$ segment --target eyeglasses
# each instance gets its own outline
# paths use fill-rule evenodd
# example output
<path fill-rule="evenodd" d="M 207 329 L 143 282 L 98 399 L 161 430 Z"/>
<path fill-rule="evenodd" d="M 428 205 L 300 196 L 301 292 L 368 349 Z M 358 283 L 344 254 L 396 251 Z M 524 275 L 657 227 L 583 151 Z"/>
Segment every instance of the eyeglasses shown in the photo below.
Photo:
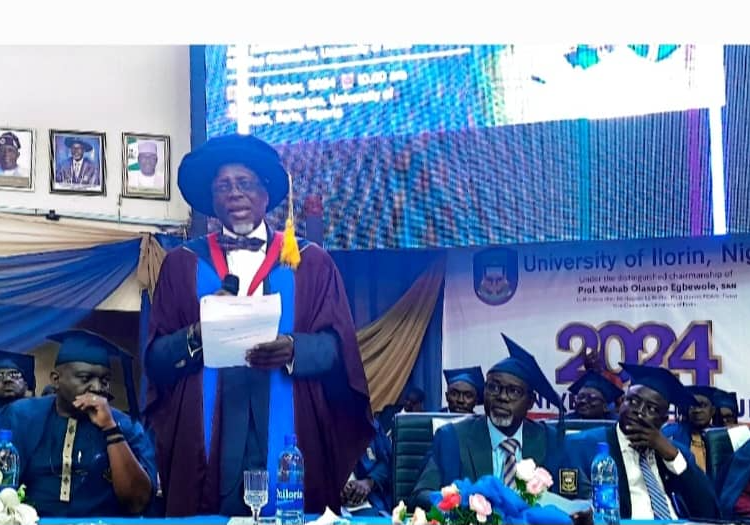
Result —
<path fill-rule="evenodd" d="M 265 191 L 265 187 L 260 183 L 249 178 L 247 179 L 239 179 L 234 182 L 226 180 L 218 181 L 212 185 L 212 190 L 215 194 L 226 195 L 231 193 L 235 187 L 242 193 L 260 193 Z"/>
<path fill-rule="evenodd" d="M 503 385 L 499 383 L 491 382 L 487 382 L 485 385 L 485 392 L 492 397 L 500 397 L 502 392 L 504 392 L 508 399 L 512 401 L 518 401 L 526 395 L 526 389 L 520 386 L 514 385 Z"/>
<path fill-rule="evenodd" d="M 9 380 L 17 381 L 23 378 L 22 373 L 16 370 L 5 370 L 0 372 L 0 381 Z"/>

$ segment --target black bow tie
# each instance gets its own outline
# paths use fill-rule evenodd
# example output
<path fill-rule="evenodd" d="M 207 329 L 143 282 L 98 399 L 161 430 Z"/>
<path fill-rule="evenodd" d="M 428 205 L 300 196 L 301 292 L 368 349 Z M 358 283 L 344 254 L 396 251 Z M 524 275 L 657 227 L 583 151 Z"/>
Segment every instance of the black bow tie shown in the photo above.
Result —
<path fill-rule="evenodd" d="M 219 244 L 224 251 L 241 250 L 249 250 L 255 252 L 261 249 L 266 241 L 257 238 L 235 237 L 228 236 L 223 234 L 219 234 L 217 239 Z"/>

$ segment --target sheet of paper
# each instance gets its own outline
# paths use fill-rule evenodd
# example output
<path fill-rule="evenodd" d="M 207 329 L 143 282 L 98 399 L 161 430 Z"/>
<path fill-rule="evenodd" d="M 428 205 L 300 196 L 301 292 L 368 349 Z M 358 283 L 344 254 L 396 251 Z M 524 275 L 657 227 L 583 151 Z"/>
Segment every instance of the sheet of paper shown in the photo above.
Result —
<path fill-rule="evenodd" d="M 200 307 L 201 329 L 204 365 L 209 367 L 222 368 L 240 366 L 247 366 L 245 358 L 246 351 L 258 344 L 273 341 L 278 336 L 278 328 L 281 315 L 281 302 L 280 293 L 253 297 L 245 296 L 228 296 L 208 295 L 201 298 Z"/>
<path fill-rule="evenodd" d="M 542 494 L 538 502 L 541 505 L 553 505 L 570 515 L 580 512 L 585 512 L 591 508 L 591 502 L 588 500 L 577 499 L 569 500 L 563 497 L 548 491 Z"/>

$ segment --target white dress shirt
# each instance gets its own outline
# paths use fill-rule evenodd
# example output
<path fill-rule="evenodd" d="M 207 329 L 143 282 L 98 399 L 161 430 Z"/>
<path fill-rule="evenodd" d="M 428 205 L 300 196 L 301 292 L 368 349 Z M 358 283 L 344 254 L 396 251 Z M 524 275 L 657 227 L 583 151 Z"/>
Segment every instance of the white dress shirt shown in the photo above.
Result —
<path fill-rule="evenodd" d="M 72 169 L 73 167 L 73 175 L 77 177 L 80 173 L 82 168 L 82 163 L 83 159 L 79 160 L 73 160 Z"/>
<path fill-rule="evenodd" d="M 632 514 L 631 519 L 638 520 L 653 520 L 654 516 L 648 491 L 639 463 L 639 452 L 630 446 L 630 442 L 617 424 L 616 431 L 618 442 L 622 455 L 628 482 L 631 502 Z M 648 462 L 660 488 L 664 493 L 670 513 L 673 519 L 678 519 L 672 503 L 670 496 L 666 492 L 658 470 L 654 450 L 648 450 Z M 676 475 L 681 475 L 687 468 L 687 463 L 680 450 L 673 461 L 663 460 L 666 468 Z"/>
<path fill-rule="evenodd" d="M 260 226 L 244 237 L 261 239 L 266 242 L 258 251 L 254 252 L 250 250 L 230 250 L 226 255 L 228 270 L 230 274 L 236 275 L 239 279 L 239 291 L 238 295 L 245 296 L 253 279 L 265 258 L 268 245 L 268 230 L 265 222 L 261 221 Z M 230 231 L 225 226 L 222 233 L 229 237 L 239 237 L 238 235 Z M 263 288 L 262 284 L 256 288 L 252 296 L 259 296 L 263 294 Z"/>
<path fill-rule="evenodd" d="M 513 436 L 507 436 L 503 433 L 492 423 L 490 418 L 486 417 L 492 447 L 493 475 L 503 480 L 503 472 L 506 458 L 508 454 L 499 444 L 507 439 L 514 439 L 520 444 L 515 452 L 516 459 L 517 463 L 523 459 L 522 452 L 523 438 L 522 440 L 523 421 Z"/>

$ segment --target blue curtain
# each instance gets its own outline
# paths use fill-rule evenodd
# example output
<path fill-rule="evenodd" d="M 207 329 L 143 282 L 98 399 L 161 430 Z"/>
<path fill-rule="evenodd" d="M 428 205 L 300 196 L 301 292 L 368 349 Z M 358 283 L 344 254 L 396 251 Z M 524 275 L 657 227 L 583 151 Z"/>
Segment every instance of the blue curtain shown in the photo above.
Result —
<path fill-rule="evenodd" d="M 344 281 L 355 324 L 358 329 L 377 319 L 396 303 L 422 273 L 439 257 L 443 256 L 444 251 L 430 250 L 378 250 L 374 251 L 335 251 L 330 253 L 336 263 Z M 419 355 L 406 386 L 414 386 L 425 390 L 425 409 L 435 410 L 440 407 L 442 397 L 441 386 L 442 356 L 442 324 L 443 294 L 441 290 L 423 340 Z"/>
<path fill-rule="evenodd" d="M 78 323 L 117 288 L 137 267 L 140 250 L 140 238 L 127 241 L 107 244 L 85 249 L 60 251 L 0 258 L 0 318 L 3 322 L 3 329 L 0 333 L 0 348 L 7 351 L 23 353 L 42 343 L 48 335 L 68 329 Z"/>

